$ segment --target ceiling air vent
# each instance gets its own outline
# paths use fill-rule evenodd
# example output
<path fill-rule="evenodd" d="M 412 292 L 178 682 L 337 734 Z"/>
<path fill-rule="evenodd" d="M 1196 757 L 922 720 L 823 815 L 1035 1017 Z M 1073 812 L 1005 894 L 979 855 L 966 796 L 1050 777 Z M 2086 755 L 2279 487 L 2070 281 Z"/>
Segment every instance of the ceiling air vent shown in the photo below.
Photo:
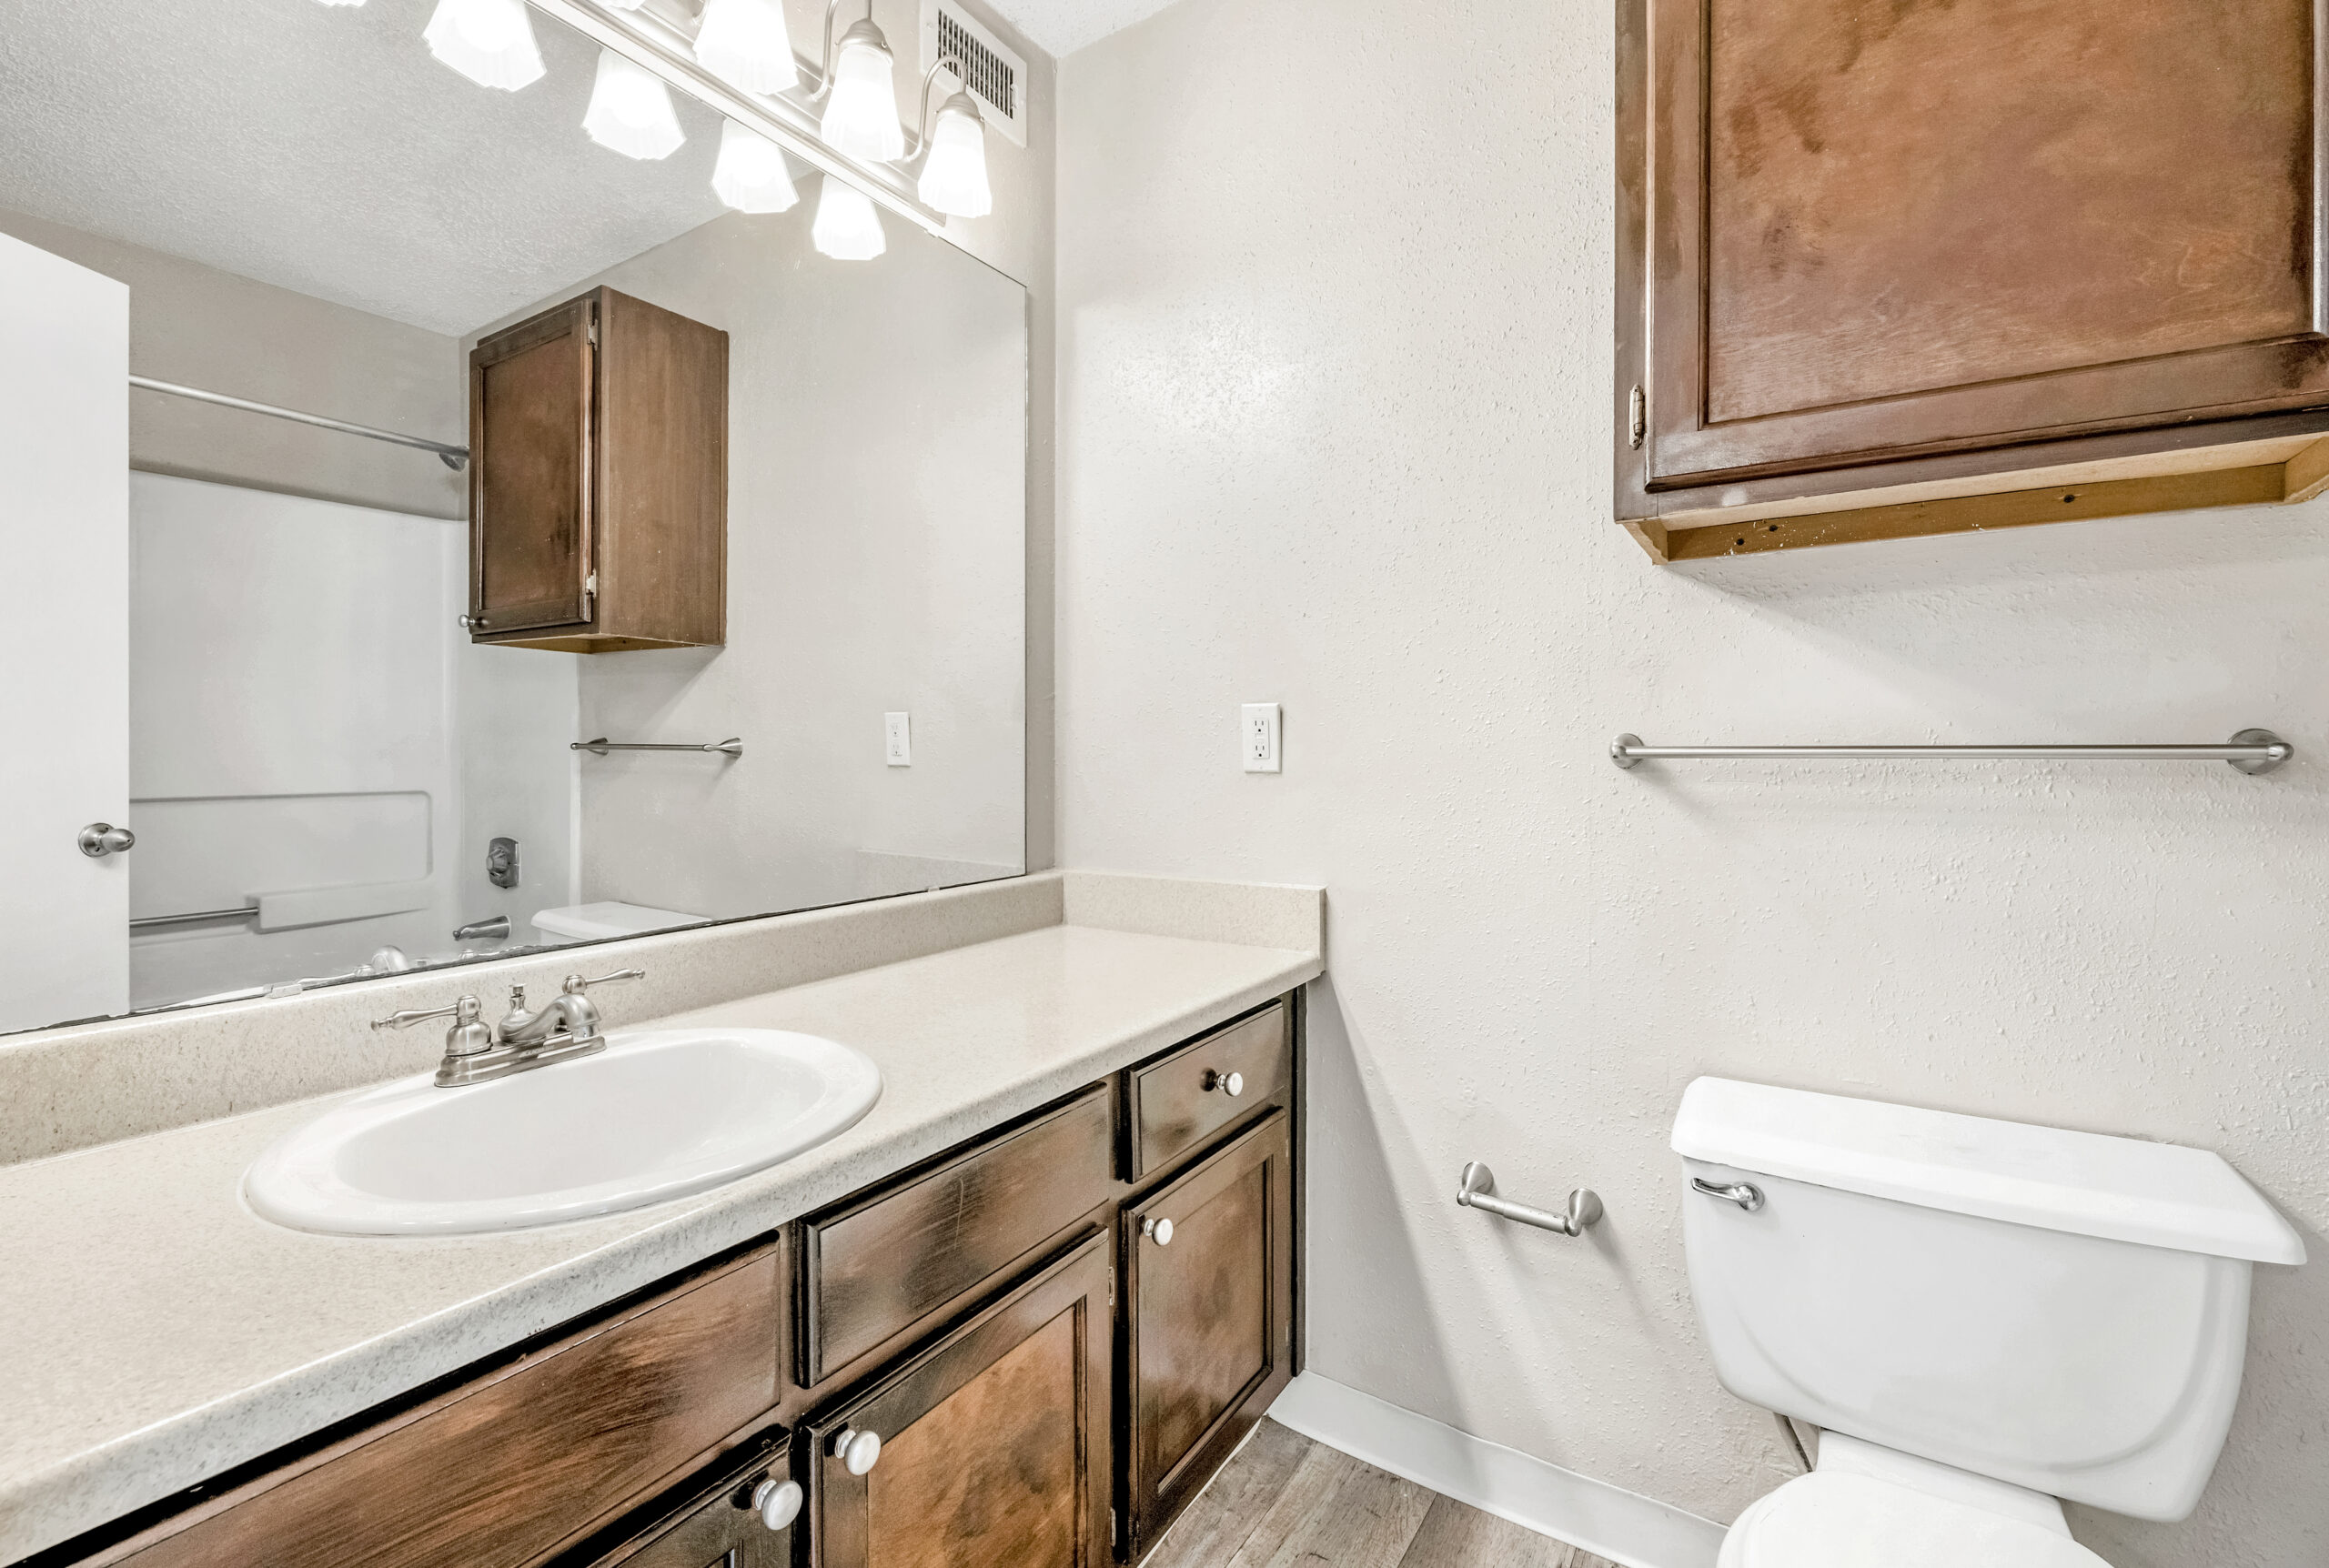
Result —
<path fill-rule="evenodd" d="M 1023 101 L 1023 59 L 1003 45 L 990 31 L 947 0 L 923 0 L 922 71 L 925 75 L 935 61 L 952 55 L 966 65 L 969 92 L 977 100 L 988 126 L 1019 147 L 1027 146 Z"/>

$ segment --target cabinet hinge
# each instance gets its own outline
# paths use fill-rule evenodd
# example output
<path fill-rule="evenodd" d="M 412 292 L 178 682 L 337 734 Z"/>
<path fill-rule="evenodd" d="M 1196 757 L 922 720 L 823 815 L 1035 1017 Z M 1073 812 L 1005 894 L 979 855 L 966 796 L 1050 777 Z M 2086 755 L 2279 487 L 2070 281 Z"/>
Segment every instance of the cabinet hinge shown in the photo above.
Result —
<path fill-rule="evenodd" d="M 598 320 L 594 312 L 587 323 L 587 342 L 594 347 L 599 342 L 600 338 Z"/>
<path fill-rule="evenodd" d="M 1643 445 L 1647 432 L 1647 400 L 1644 388 L 1638 384 L 1631 388 L 1628 404 L 1628 443 L 1630 447 L 1638 449 Z"/>

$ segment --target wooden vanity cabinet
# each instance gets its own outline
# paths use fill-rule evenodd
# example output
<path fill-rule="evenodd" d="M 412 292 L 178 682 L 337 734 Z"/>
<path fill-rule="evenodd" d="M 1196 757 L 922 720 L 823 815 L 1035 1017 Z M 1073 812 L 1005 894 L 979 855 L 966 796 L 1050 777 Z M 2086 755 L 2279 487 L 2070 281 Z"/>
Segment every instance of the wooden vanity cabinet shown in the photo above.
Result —
<path fill-rule="evenodd" d="M 480 340 L 470 356 L 470 636 L 479 642 L 586 653 L 724 642 L 728 339 L 724 332 L 604 286 Z"/>
<path fill-rule="evenodd" d="M 813 1522 L 809 1533 L 811 1568 L 1100 1568 L 1111 1559 L 1113 1285 L 1112 1239 L 1095 1229 L 1064 1256 L 809 1426 L 806 1440 Z M 848 1440 L 861 1432 L 879 1434 L 879 1450 L 870 1469 L 852 1472 Z"/>
<path fill-rule="evenodd" d="M 1125 1329 L 1123 1351 L 1128 1438 L 1124 1469 L 1132 1557 L 1138 1559 L 1244 1439 L 1294 1376 L 1294 1189 L 1289 1114 L 1281 1110 L 1122 1211 L 1119 1224 Z"/>
<path fill-rule="evenodd" d="M 1297 1370 L 1298 998 L 1281 998 L 812 1213 L 737 1252 L 432 1390 L 33 1560 L 26 1568 L 1092 1568 L 1146 1551 L 1252 1427 Z M 773 1533 L 747 1504 L 761 1480 L 795 1481 L 804 1491 L 799 1519 Z M 878 1453 L 845 1442 L 860 1432 L 878 1437 Z"/>
<path fill-rule="evenodd" d="M 2329 275 L 2324 274 L 2324 43 L 2318 0 L 2196 5 L 2186 0 L 1961 0 L 1951 5 L 1870 5 L 1862 0 L 1618 0 L 1616 515 L 1661 560 L 2125 513 L 2308 498 L 2329 481 Z"/>

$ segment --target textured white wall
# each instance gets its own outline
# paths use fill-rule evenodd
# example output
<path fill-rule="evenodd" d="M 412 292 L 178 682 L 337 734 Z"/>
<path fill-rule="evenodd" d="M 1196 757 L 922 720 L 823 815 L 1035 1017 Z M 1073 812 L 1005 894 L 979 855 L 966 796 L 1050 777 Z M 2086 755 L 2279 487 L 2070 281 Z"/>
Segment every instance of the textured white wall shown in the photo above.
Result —
<path fill-rule="evenodd" d="M 1326 1374 L 1549 1460 L 1724 1520 L 1787 1474 L 1769 1421 L 1720 1391 L 1699 1343 L 1683 1271 L 1669 1118 L 1687 1080 L 1706 1071 L 2218 1148 L 2306 1230 L 2316 1262 L 2258 1278 L 2247 1386 L 2224 1462 L 2192 1522 L 2153 1526 L 2080 1512 L 2077 1531 L 2121 1568 L 2312 1563 L 2328 1559 L 2329 1058 L 2319 1012 L 2329 858 L 2329 507 L 2150 518 L 1659 569 L 1607 518 L 1611 44 L 1608 6 L 1329 0 L 1186 0 L 1062 65 L 1059 788 L 1066 864 L 1327 884 L 1332 975 L 1314 1010 L 1310 1363 Z M 2288 734 L 2304 758 L 2265 780 L 2221 765 L 1610 766 L 1608 739 L 2216 739 L 2254 723 Z M 1477 1156 L 1511 1195 L 1549 1203 L 1580 1181 L 1608 1199 L 1608 1222 L 1582 1244 L 1497 1223 L 1451 1204 L 1458 1167 Z M 1235 704 L 1285 703 L 1285 774 L 1236 770 Z"/>

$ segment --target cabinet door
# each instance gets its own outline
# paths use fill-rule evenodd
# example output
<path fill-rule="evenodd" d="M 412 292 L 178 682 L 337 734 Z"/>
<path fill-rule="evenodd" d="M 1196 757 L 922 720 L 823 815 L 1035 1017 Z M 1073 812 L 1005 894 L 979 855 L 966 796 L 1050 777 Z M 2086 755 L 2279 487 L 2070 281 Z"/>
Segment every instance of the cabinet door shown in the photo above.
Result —
<path fill-rule="evenodd" d="M 595 297 L 587 297 L 481 341 L 471 355 L 470 611 L 479 635 L 490 638 L 525 628 L 582 624 L 591 618 L 586 587 L 593 567 L 592 509 Z"/>
<path fill-rule="evenodd" d="M 792 1522 L 771 1530 L 756 1503 L 762 1484 L 780 1485 L 790 1480 L 781 1433 L 757 1447 L 757 1457 L 743 1464 L 728 1466 L 719 1478 L 691 1490 L 673 1508 L 628 1533 L 619 1543 L 590 1559 L 590 1568 L 791 1568 L 795 1530 Z"/>
<path fill-rule="evenodd" d="M 1648 310 L 1648 486 L 1653 489 L 2329 403 L 2329 296 L 2324 286 L 2316 0 L 1955 0 L 1950 4 L 1870 5 L 1864 0 L 1630 0 L 1626 59 L 1642 59 L 1645 125 L 1619 139 L 1647 161 L 1647 277 L 1623 263 L 1621 312 Z"/>
<path fill-rule="evenodd" d="M 1101 1568 L 1110 1557 L 1112 1244 L 1105 1232 L 1095 1232 L 1062 1258 L 811 1428 L 812 1483 L 812 1562 L 820 1568 Z M 862 1474 L 852 1474 L 843 1447 L 852 1435 L 871 1432 L 879 1438 L 879 1455 Z"/>
<path fill-rule="evenodd" d="M 1292 1377 L 1293 1195 L 1291 1143 L 1287 1114 L 1281 1111 L 1123 1212 L 1130 1433 L 1127 1481 L 1134 1556 L 1144 1553 L 1242 1439 Z"/>

